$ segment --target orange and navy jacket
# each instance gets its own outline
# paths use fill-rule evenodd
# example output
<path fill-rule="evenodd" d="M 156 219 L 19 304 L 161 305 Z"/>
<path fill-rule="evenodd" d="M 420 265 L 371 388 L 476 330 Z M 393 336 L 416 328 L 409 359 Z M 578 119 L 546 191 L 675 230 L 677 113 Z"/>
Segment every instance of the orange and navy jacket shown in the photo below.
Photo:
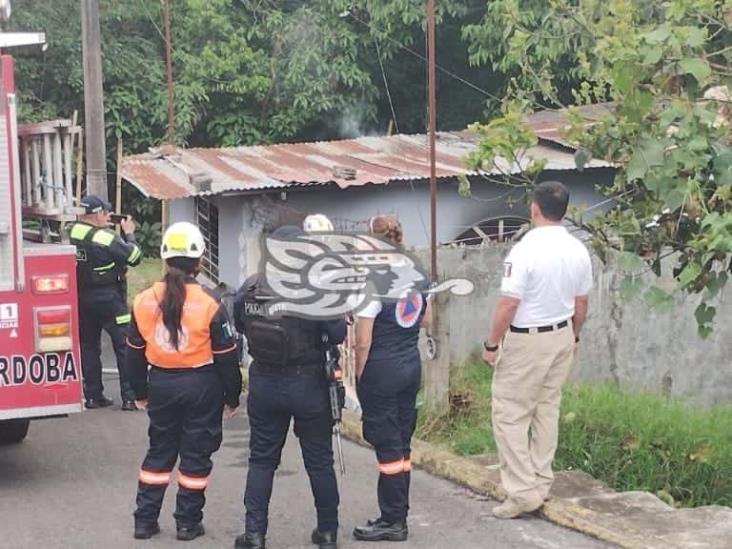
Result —
<path fill-rule="evenodd" d="M 213 293 L 191 280 L 186 285 L 186 298 L 181 319 L 178 350 L 170 343 L 168 330 L 163 323 L 163 315 L 160 305 L 165 292 L 165 283 L 158 282 L 135 297 L 127 341 L 126 364 L 137 399 L 146 399 L 148 388 L 147 365 L 167 370 L 197 369 L 213 364 L 224 383 L 225 403 L 231 406 L 238 406 L 242 382 L 239 367 L 237 343 L 225 308 Z"/>

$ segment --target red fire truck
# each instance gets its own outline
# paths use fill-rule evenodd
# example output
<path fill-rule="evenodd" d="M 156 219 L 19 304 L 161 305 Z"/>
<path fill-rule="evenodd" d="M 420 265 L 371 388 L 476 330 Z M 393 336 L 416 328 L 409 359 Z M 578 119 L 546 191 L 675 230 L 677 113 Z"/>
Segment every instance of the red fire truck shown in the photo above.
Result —
<path fill-rule="evenodd" d="M 65 120 L 26 126 L 17 125 L 13 57 L 1 54 L 0 59 L 0 443 L 12 443 L 24 440 L 31 419 L 64 415 L 82 411 L 77 297 L 74 247 L 64 243 L 62 226 L 75 218 L 72 188 L 72 165 L 74 137 L 80 131 Z M 43 34 L 23 33 L 0 33 L 0 50 L 15 45 L 42 44 Z"/>

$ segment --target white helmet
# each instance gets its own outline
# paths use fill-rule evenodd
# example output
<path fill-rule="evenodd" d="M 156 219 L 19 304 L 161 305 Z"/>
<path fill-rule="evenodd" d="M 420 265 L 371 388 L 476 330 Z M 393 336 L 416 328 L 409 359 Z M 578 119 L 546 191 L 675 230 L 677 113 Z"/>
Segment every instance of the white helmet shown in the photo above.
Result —
<path fill-rule="evenodd" d="M 331 221 L 324 214 L 313 214 L 306 217 L 303 223 L 303 230 L 307 233 L 330 232 L 334 232 L 334 227 Z"/>
<path fill-rule="evenodd" d="M 205 242 L 202 234 L 197 226 L 188 222 L 177 222 L 170 226 L 165 232 L 162 239 L 161 250 L 161 258 L 165 260 L 170 258 L 179 257 L 192 258 L 197 259 L 203 256 L 205 249 Z"/>

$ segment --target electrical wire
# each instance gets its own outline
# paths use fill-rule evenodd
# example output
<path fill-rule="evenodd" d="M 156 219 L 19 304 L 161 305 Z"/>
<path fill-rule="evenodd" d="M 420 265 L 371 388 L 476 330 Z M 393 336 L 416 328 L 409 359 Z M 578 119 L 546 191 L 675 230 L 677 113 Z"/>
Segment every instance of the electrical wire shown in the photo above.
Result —
<path fill-rule="evenodd" d="M 165 43 L 166 39 L 164 34 L 158 26 L 145 5 L 144 0 L 140 0 L 140 5 L 146 16 L 163 40 Z"/>
<path fill-rule="evenodd" d="M 375 36 L 373 39 L 376 49 L 380 68 L 392 116 L 397 134 L 400 133 L 397 118 L 393 101 L 381 54 L 381 50 Z M 415 203 L 415 208 L 421 225 L 426 238 L 429 240 L 429 235 L 424 217 L 421 210 Z M 409 185 L 412 191 L 414 197 L 417 195 L 413 180 L 409 180 Z"/>
<path fill-rule="evenodd" d="M 381 52 L 378 42 L 374 36 L 373 40 L 376 48 L 378 60 L 387 96 L 396 132 L 398 134 L 400 133 L 398 123 L 392 98 L 382 59 Z"/>
<path fill-rule="evenodd" d="M 500 103 L 503 101 L 494 94 L 484 89 L 436 63 L 435 65 L 438 70 L 478 92 Z M 428 61 L 427 57 L 415 50 L 393 38 L 386 34 L 386 39 L 412 55 L 427 63 Z M 377 29 L 368 22 L 361 19 L 349 10 L 348 15 L 357 22 L 365 26 L 373 31 Z"/>

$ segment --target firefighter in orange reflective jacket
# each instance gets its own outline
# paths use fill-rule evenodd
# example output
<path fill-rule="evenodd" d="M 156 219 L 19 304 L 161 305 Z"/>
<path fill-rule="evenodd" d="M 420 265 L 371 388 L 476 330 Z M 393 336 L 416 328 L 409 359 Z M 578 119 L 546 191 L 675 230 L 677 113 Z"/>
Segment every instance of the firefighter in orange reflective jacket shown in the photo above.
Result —
<path fill-rule="evenodd" d="M 214 295 L 195 282 L 205 245 L 199 228 L 189 223 L 176 223 L 165 232 L 160 254 L 166 263 L 167 271 L 163 281 L 140 293 L 135 299 L 128 339 L 127 363 L 138 406 L 147 409 L 150 420 L 149 432 L 149 448 L 139 473 L 134 535 L 135 539 L 148 539 L 159 532 L 158 518 L 165 491 L 176 461 L 180 457 L 177 480 L 179 486 L 175 515 L 178 540 L 192 540 L 204 534 L 202 523 L 205 490 L 212 467 L 211 455 L 218 450 L 222 440 L 222 415 L 226 406 L 227 415 L 233 416 L 239 404 L 241 382 L 236 341 L 225 309 Z"/>

